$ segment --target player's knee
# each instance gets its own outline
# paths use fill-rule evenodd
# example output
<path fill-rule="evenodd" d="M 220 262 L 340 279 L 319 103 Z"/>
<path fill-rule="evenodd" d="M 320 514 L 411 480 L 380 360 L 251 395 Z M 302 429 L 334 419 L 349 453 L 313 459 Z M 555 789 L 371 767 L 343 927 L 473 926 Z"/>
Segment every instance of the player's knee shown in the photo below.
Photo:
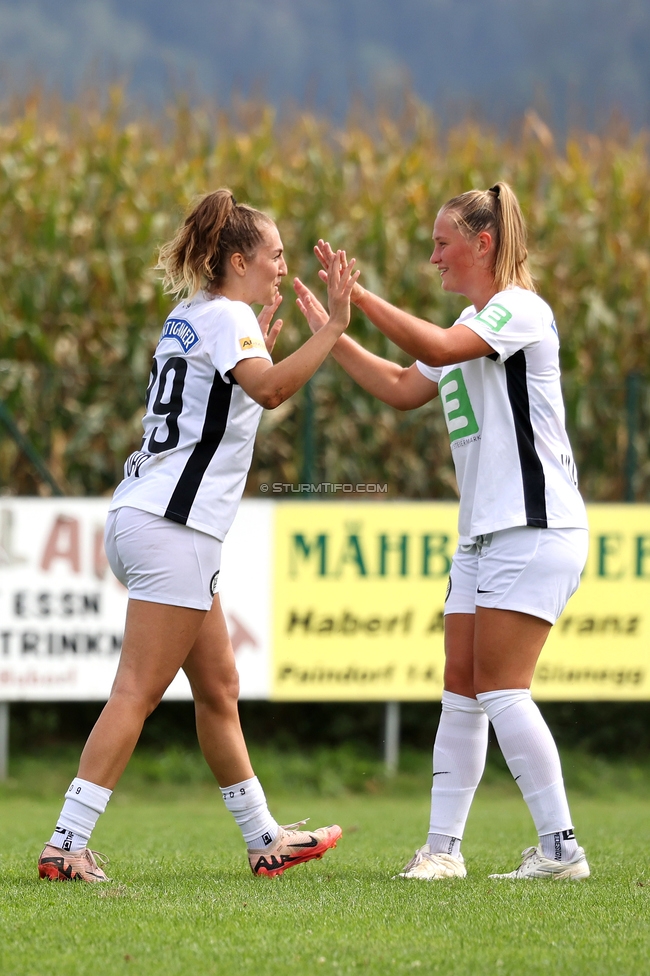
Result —
<path fill-rule="evenodd" d="M 224 678 L 222 682 L 222 695 L 224 700 L 230 705 L 233 701 L 237 702 L 239 698 L 240 688 L 239 673 L 234 666 Z"/>
<path fill-rule="evenodd" d="M 113 701 L 122 703 L 131 713 L 140 714 L 145 718 L 149 716 L 156 708 L 161 700 L 165 689 L 145 689 L 122 686 L 113 689 L 110 697 Z"/>
<path fill-rule="evenodd" d="M 444 674 L 444 686 L 447 691 L 467 697 L 474 697 L 474 675 L 473 670 L 452 664 L 448 662 Z"/>
<path fill-rule="evenodd" d="M 237 669 L 234 667 L 208 683 L 199 687 L 194 686 L 194 695 L 196 703 L 217 712 L 227 711 L 237 704 L 239 696 L 239 677 Z"/>
<path fill-rule="evenodd" d="M 515 685 L 509 684 L 506 676 L 500 672 L 499 668 L 480 666 L 478 663 L 474 670 L 474 682 L 475 693 L 481 693 L 507 687 L 514 687 Z"/>

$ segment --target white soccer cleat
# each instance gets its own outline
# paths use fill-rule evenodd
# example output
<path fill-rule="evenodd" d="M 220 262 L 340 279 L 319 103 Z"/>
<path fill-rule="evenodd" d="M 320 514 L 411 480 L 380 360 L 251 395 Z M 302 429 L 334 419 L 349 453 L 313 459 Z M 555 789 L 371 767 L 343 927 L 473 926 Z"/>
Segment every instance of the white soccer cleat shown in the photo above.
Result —
<path fill-rule="evenodd" d="M 445 853 L 431 853 L 428 843 L 415 852 L 413 857 L 399 874 L 395 878 L 417 879 L 427 881 L 454 878 L 465 878 L 467 873 L 462 855 L 455 857 Z"/>
<path fill-rule="evenodd" d="M 582 880 L 590 877 L 590 871 L 583 848 L 579 847 L 571 859 L 567 861 L 557 861 L 545 857 L 537 847 L 530 847 L 522 852 L 522 862 L 519 867 L 510 873 L 488 875 L 494 879 L 534 879 L 543 878 L 557 880 Z"/>

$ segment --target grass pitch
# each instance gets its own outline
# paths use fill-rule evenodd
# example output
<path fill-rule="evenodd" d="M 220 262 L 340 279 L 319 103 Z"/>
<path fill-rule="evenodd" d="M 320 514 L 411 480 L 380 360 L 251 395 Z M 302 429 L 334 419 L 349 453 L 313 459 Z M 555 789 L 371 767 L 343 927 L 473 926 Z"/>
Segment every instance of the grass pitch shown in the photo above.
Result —
<path fill-rule="evenodd" d="M 271 796 L 271 808 L 282 823 L 310 815 L 312 826 L 338 821 L 345 831 L 341 843 L 321 861 L 297 867 L 278 879 L 255 879 L 249 872 L 241 840 L 216 791 L 199 784 L 174 787 L 164 785 L 118 790 L 93 837 L 93 846 L 110 854 L 111 885 L 40 883 L 36 877 L 36 858 L 61 806 L 61 795 L 48 788 L 45 797 L 5 787 L 0 795 L 0 972 L 5 976 L 76 976 L 219 974 L 306 976 L 329 973 L 514 974 L 576 974 L 628 976 L 650 973 L 650 827 L 647 800 L 631 793 L 610 797 L 571 796 L 579 841 L 586 847 L 593 877 L 579 883 L 489 881 L 489 872 L 515 868 L 519 852 L 535 840 L 532 822 L 514 787 L 494 783 L 479 790 L 464 842 L 468 879 L 425 883 L 390 880 L 425 838 L 428 815 L 427 792 L 394 789 L 392 795 L 320 797 L 304 794 Z"/>

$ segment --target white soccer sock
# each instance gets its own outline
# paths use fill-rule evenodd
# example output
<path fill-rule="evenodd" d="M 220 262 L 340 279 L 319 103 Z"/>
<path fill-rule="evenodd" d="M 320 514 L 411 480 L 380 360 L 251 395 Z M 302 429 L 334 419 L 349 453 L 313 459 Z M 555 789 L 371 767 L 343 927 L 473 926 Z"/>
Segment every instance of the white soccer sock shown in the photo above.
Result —
<path fill-rule="evenodd" d="M 227 808 L 232 813 L 237 824 L 240 828 L 244 839 L 248 847 L 254 849 L 259 849 L 270 846 L 278 834 L 279 826 L 269 812 L 264 792 L 257 776 L 221 789 L 222 795 Z"/>
<path fill-rule="evenodd" d="M 528 689 L 505 689 L 477 695 L 494 728 L 501 749 L 508 766 L 520 789 L 530 811 L 538 833 L 544 855 L 560 860 L 570 859 L 577 848 L 563 780 L 559 754 L 551 733 Z M 560 835 L 556 845 L 555 834 Z"/>
<path fill-rule="evenodd" d="M 542 853 L 547 858 L 559 861 L 563 861 L 570 860 L 578 847 L 573 828 L 540 836 L 540 845 Z"/>
<path fill-rule="evenodd" d="M 105 810 L 113 791 L 76 777 L 66 792 L 64 804 L 53 835 L 49 843 L 66 851 L 73 852 L 87 847 L 89 839 L 99 817 Z"/>
<path fill-rule="evenodd" d="M 489 723 L 482 706 L 474 699 L 444 691 L 442 698 L 442 712 L 435 740 L 433 754 L 433 785 L 431 793 L 431 811 L 428 842 L 431 853 L 447 853 L 458 856 L 466 822 L 471 804 L 485 767 Z"/>

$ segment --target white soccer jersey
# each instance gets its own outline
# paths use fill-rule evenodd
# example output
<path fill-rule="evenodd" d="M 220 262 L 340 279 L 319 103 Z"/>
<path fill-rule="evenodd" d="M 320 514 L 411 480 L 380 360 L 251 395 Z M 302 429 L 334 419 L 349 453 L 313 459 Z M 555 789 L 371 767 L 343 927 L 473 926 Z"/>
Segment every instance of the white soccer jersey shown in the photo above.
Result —
<path fill-rule="evenodd" d="M 463 544 L 482 534 L 521 525 L 558 528 L 587 527 L 585 506 L 577 488 L 577 474 L 565 427 L 565 416 L 560 384 L 559 341 L 552 309 L 532 291 L 514 287 L 496 294 L 479 314 L 472 305 L 463 311 L 456 324 L 462 324 L 479 334 L 495 351 L 487 357 L 440 368 L 417 364 L 423 375 L 437 383 L 449 433 L 460 495 L 459 532 Z"/>
<path fill-rule="evenodd" d="M 234 518 L 244 488 L 262 409 L 235 381 L 230 370 L 241 360 L 256 357 L 270 360 L 256 316 L 248 305 L 221 296 L 212 298 L 202 293 L 191 300 L 180 303 L 166 320 L 154 355 L 143 422 L 144 434 L 141 450 L 131 455 L 125 463 L 125 477 L 116 490 L 109 509 L 130 506 L 184 524 L 223 540 Z"/>

